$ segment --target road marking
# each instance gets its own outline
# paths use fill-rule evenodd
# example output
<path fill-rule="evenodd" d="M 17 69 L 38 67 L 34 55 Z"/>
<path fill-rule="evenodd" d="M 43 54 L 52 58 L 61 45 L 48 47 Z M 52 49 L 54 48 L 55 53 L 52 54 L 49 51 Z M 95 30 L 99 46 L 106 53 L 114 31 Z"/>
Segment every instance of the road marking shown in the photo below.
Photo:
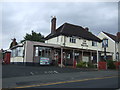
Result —
<path fill-rule="evenodd" d="M 112 76 L 110 77 L 103 77 L 95 78 L 91 78 L 79 80 L 66 81 L 61 82 L 49 83 L 42 84 L 34 85 L 23 86 L 19 87 L 14 87 L 17 88 L 28 88 L 32 87 L 45 86 L 50 85 L 61 84 L 68 83 L 79 82 L 91 80 L 106 79 L 109 78 L 120 77 L 118 76 Z"/>

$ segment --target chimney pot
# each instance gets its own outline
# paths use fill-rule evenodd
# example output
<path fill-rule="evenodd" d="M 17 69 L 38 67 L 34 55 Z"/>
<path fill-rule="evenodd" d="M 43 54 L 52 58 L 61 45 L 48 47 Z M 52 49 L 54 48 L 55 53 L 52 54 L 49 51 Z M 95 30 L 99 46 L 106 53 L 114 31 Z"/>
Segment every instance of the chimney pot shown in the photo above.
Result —
<path fill-rule="evenodd" d="M 89 28 L 87 27 L 84 28 L 86 29 L 84 30 L 89 31 Z"/>

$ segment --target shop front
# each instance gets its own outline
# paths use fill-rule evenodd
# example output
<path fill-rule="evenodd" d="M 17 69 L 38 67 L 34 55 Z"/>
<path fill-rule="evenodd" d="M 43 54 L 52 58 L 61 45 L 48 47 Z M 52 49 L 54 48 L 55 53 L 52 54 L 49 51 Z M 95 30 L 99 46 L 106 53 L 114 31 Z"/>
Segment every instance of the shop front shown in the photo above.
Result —
<path fill-rule="evenodd" d="M 52 62 L 52 48 L 39 46 L 35 46 L 34 49 L 34 57 L 33 61 L 35 64 L 46 65 L 50 65 Z"/>
<path fill-rule="evenodd" d="M 90 62 L 94 64 L 97 64 L 100 59 L 101 59 L 99 53 L 100 55 L 100 51 L 84 49 L 74 48 L 68 47 L 64 47 L 59 45 L 53 44 L 48 44 L 39 42 L 27 41 L 21 45 L 23 46 L 17 47 L 12 49 L 12 53 L 14 56 L 15 52 L 13 51 L 18 50 L 20 52 L 21 52 L 22 56 L 21 58 L 18 56 L 11 57 L 11 62 L 16 63 L 20 62 L 24 64 L 25 65 L 53 65 L 62 67 L 65 66 L 74 66 L 75 62 L 78 63 L 81 61 L 86 62 Z M 19 50 L 17 49 L 21 47 L 22 49 Z"/>

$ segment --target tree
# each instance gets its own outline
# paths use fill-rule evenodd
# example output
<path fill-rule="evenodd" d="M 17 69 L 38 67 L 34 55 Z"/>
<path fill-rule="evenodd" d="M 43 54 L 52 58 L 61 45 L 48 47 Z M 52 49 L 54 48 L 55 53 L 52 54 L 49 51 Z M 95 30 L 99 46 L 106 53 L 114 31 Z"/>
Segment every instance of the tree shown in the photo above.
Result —
<path fill-rule="evenodd" d="M 44 36 L 39 33 L 37 33 L 32 30 L 32 33 L 30 34 L 26 33 L 26 37 L 25 35 L 24 40 L 21 40 L 21 42 L 25 41 L 26 40 L 33 41 L 44 42 L 45 41 Z"/>

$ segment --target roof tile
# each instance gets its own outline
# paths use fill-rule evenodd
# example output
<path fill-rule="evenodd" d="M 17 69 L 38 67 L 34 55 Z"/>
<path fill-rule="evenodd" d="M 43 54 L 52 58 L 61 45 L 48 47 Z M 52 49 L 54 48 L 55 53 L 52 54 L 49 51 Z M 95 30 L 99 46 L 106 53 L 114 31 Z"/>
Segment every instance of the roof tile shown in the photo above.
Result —
<path fill-rule="evenodd" d="M 46 40 L 47 40 L 60 35 L 71 36 L 76 36 L 84 39 L 91 40 L 99 42 L 101 42 L 101 40 L 96 36 L 90 32 L 85 30 L 83 27 L 71 24 L 67 23 L 65 23 L 62 25 L 57 29 L 56 28 L 56 32 L 54 34 L 50 33 L 46 38 Z"/>

